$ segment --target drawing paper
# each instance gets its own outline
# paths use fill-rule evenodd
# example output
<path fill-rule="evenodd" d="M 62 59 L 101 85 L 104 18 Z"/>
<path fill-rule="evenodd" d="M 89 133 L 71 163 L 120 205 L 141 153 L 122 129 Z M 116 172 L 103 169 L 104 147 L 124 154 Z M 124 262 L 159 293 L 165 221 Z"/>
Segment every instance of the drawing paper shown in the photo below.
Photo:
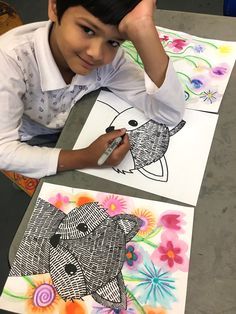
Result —
<path fill-rule="evenodd" d="M 110 125 L 115 126 L 115 129 L 125 127 L 129 136 L 131 143 L 131 149 L 117 168 L 110 168 L 84 169 L 80 171 L 129 186 L 152 193 L 192 205 L 196 205 L 214 133 L 218 117 L 219 115 L 186 109 L 183 121 L 178 125 L 171 129 L 147 119 L 142 113 L 111 93 L 105 91 L 101 91 L 76 142 L 74 149 L 86 147 L 105 131 Z M 133 126 L 129 124 L 133 120 L 137 121 L 138 126 Z"/>
<path fill-rule="evenodd" d="M 161 27 L 157 27 L 160 39 L 166 52 L 172 61 L 175 69 L 177 73 L 185 91 L 186 107 L 191 109 L 202 110 L 210 112 L 218 112 L 219 108 L 235 62 L 236 56 L 236 42 L 216 40 L 194 36 L 193 35 Z M 132 43 L 127 41 L 122 45 L 133 60 L 143 68 L 142 61 Z"/>
<path fill-rule="evenodd" d="M 184 314 L 186 295 L 191 243 L 194 208 L 175 205 L 144 199 L 44 183 L 39 194 L 35 207 L 25 232 L 0 299 L 0 307 L 14 313 L 66 314 L 71 313 L 89 314 L 128 313 L 142 314 L 147 313 Z M 116 308 L 110 308 L 111 304 L 116 304 Z"/>

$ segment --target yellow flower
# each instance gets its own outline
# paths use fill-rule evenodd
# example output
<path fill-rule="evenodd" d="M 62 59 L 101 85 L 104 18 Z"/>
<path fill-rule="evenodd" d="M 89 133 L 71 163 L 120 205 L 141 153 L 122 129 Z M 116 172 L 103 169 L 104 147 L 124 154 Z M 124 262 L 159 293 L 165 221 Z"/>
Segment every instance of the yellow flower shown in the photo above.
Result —
<path fill-rule="evenodd" d="M 232 47 L 228 45 L 222 45 L 218 47 L 220 53 L 223 54 L 228 54 L 232 53 Z"/>
<path fill-rule="evenodd" d="M 143 208 L 137 208 L 131 213 L 133 214 L 142 220 L 142 225 L 137 235 L 143 237 L 151 233 L 156 226 L 157 225 L 155 216 L 154 215 L 150 210 Z"/>

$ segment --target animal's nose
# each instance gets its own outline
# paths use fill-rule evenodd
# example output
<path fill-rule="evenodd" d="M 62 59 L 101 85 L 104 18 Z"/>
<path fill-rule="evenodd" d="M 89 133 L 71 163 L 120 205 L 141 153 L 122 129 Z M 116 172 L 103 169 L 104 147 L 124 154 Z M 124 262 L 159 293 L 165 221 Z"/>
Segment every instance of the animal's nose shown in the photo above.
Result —
<path fill-rule="evenodd" d="M 116 128 L 113 126 L 108 126 L 110 127 L 106 128 L 106 133 L 108 133 L 114 130 Z"/>

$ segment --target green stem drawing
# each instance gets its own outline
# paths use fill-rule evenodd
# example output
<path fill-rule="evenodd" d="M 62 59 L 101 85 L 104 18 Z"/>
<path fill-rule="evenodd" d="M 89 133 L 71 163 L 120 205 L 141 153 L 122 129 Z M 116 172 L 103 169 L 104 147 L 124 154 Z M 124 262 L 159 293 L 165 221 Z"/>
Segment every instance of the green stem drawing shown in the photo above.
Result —
<path fill-rule="evenodd" d="M 30 297 L 15 295 L 15 294 L 10 292 L 9 290 L 5 289 L 3 290 L 3 294 L 7 295 L 7 296 L 21 300 L 29 300 L 30 298 Z"/>
<path fill-rule="evenodd" d="M 34 284 L 34 282 L 29 278 L 31 277 L 26 276 L 22 276 L 23 279 L 34 288 L 38 287 Z"/>
<path fill-rule="evenodd" d="M 152 242 L 143 237 L 137 236 L 131 241 L 134 242 L 138 242 L 136 243 L 141 242 L 143 242 L 152 247 L 156 249 L 158 246 L 159 245 L 155 244 Z"/>
<path fill-rule="evenodd" d="M 186 89 L 191 93 L 197 96 L 199 96 L 203 94 L 203 92 L 202 92 L 198 94 L 194 92 L 186 85 L 185 84 Z"/>
<path fill-rule="evenodd" d="M 212 65 L 209 63 L 211 62 L 209 62 L 205 59 L 201 57 L 197 56 L 188 55 L 184 57 L 191 58 L 192 58 L 200 60 L 208 64 L 209 67 L 212 68 Z"/>
<path fill-rule="evenodd" d="M 189 76 L 182 72 L 177 71 L 179 72 L 176 73 L 186 77 L 191 84 L 191 80 Z"/>
<path fill-rule="evenodd" d="M 143 308 L 134 295 L 126 286 L 126 291 L 128 295 L 135 305 L 137 309 L 138 309 L 140 314 L 145 314 L 145 312 Z"/>
<path fill-rule="evenodd" d="M 196 63 L 194 61 L 190 60 L 184 56 L 182 56 L 170 55 L 171 58 L 180 59 L 184 59 L 193 64 L 195 68 L 196 67 L 197 68 L 198 67 Z M 175 61 L 174 59 L 173 61 Z"/>

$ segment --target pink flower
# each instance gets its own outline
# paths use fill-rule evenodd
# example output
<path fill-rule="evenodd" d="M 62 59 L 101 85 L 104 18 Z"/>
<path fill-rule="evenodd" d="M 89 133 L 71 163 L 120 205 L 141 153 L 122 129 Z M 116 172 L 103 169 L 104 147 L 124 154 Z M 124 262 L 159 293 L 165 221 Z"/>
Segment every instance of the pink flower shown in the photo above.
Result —
<path fill-rule="evenodd" d="M 184 47 L 188 45 L 187 44 L 186 40 L 182 39 L 174 39 L 171 44 L 170 42 L 168 45 L 171 48 L 173 48 L 173 51 L 178 52 L 182 50 L 183 50 Z"/>
<path fill-rule="evenodd" d="M 221 64 L 215 67 L 211 68 L 210 73 L 214 78 L 221 78 L 226 76 L 224 75 L 227 75 L 229 71 L 229 66 L 226 64 Z"/>
<path fill-rule="evenodd" d="M 164 36 L 159 38 L 161 39 L 159 40 L 164 41 L 168 41 L 169 39 L 170 38 L 166 35 L 162 35 Z"/>
<path fill-rule="evenodd" d="M 161 242 L 160 246 L 156 249 L 151 256 L 152 261 L 160 267 L 169 271 L 174 272 L 178 270 L 185 272 L 188 272 L 189 261 L 186 255 L 188 249 L 188 245 L 183 241 L 179 239 L 176 233 L 166 231 L 162 234 L 161 238 Z"/>
<path fill-rule="evenodd" d="M 183 218 L 184 214 L 182 212 L 176 211 L 166 211 L 168 212 L 164 212 L 161 216 L 159 222 L 165 228 L 173 230 L 178 231 L 182 230 L 181 225 L 182 224 L 184 224 Z"/>
<path fill-rule="evenodd" d="M 102 193 L 98 193 L 96 197 L 97 201 L 105 208 L 110 216 L 118 215 L 118 214 L 126 212 L 126 213 L 133 209 L 133 204 L 132 199 L 126 196 L 119 195 L 113 194 Z"/>
<path fill-rule="evenodd" d="M 65 196 L 64 197 L 61 193 L 57 193 L 56 196 L 50 197 L 48 200 L 49 204 L 50 203 L 59 209 L 64 210 L 64 208 L 69 202 L 69 197 Z"/>

